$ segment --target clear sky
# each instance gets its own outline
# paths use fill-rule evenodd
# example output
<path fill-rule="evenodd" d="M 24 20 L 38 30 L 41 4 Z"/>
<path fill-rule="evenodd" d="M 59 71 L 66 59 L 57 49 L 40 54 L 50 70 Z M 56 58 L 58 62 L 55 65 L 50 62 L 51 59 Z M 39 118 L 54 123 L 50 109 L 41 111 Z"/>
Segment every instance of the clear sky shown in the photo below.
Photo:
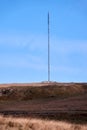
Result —
<path fill-rule="evenodd" d="M 51 80 L 53 81 L 64 82 L 86 82 L 87 80 L 87 0 L 0 0 L 0 83 L 30 82 L 47 81 L 47 25 L 47 15 L 49 10 L 50 16 L 50 36 L 51 58 Z"/>

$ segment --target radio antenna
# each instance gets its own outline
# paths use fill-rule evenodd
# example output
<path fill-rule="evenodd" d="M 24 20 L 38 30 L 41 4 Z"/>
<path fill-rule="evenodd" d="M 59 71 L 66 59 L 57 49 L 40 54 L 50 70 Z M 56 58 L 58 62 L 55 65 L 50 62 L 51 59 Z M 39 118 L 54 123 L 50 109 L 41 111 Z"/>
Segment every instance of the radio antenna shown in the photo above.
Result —
<path fill-rule="evenodd" d="M 50 82 L 50 20 L 49 11 L 48 14 L 48 82 Z"/>

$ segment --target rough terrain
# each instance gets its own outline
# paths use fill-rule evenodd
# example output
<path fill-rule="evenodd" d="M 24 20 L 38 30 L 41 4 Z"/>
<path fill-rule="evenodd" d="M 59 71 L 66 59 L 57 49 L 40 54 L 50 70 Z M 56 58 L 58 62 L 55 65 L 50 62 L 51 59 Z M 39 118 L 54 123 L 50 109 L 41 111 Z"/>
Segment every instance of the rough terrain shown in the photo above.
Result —
<path fill-rule="evenodd" d="M 82 119 L 85 123 L 87 120 L 87 84 L 85 83 L 58 83 L 54 82 L 48 83 L 43 82 L 41 83 L 22 84 L 1 84 L 0 87 L 0 113 L 4 115 L 22 116 L 33 117 L 40 117 L 56 119 L 62 119 L 67 120 L 65 119 L 77 120 L 81 121 Z"/>

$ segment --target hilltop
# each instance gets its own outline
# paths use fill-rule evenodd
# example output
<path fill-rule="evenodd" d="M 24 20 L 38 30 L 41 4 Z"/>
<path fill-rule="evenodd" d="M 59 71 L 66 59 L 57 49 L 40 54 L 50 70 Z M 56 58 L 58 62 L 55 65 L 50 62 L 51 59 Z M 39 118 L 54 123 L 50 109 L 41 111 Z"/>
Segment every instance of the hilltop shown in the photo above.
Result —
<path fill-rule="evenodd" d="M 42 82 L 40 83 L 29 83 L 23 84 L 25 83 L 21 84 L 0 84 L 0 100 L 27 100 L 39 98 L 50 98 L 57 97 L 59 98 L 70 97 L 70 96 L 82 94 L 87 92 L 87 83 L 66 83 L 50 82 L 51 83 L 46 82 Z"/>

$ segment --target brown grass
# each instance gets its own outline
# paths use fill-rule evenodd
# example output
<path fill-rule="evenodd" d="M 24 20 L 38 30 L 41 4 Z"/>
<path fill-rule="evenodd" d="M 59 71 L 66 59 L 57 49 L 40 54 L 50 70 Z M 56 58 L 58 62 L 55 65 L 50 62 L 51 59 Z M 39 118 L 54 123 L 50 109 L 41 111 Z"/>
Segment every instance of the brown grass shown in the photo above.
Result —
<path fill-rule="evenodd" d="M 87 92 L 87 84 L 83 83 L 85 84 L 79 83 L 80 84 L 76 83 L 34 83 L 30 84 L 1 84 L 0 87 L 0 91 L 3 91 L 3 93 L 0 97 L 0 100 L 25 100 L 34 99 L 38 98 L 36 99 L 42 98 L 57 97 L 59 98 L 68 97 L 75 95 L 81 94 L 85 92 Z"/>
<path fill-rule="evenodd" d="M 80 121 L 81 121 L 84 123 L 85 120 L 87 123 L 87 84 L 85 83 L 34 83 L 30 84 L 1 84 L 0 87 L 0 113 L 4 114 L 5 111 L 7 115 L 13 116 L 15 114 L 16 116 L 23 117 L 33 117 L 37 118 L 39 115 L 40 117 L 45 116 L 47 120 L 49 116 L 50 117 L 52 117 L 48 119 L 59 119 L 63 120 L 64 117 L 64 119 L 75 120 L 75 124 L 77 120 Z M 44 120 L 35 119 L 19 118 L 14 118 L 10 117 L 8 118 L 0 116 L 0 130 L 87 130 L 87 125 L 78 125 L 65 122 L 54 121 Z M 20 114 L 16 114 L 16 112 L 23 112 Z M 35 114 L 35 112 L 38 113 L 40 114 Z M 9 112 L 11 111 L 12 113 L 10 114 Z M 29 115 L 27 114 L 25 113 L 29 113 Z M 47 112 L 47 116 L 46 114 Z M 72 115 L 73 113 L 73 117 Z"/>
<path fill-rule="evenodd" d="M 87 130 L 87 126 L 86 124 L 84 125 L 77 124 L 73 124 L 66 122 L 59 121 L 55 121 L 51 120 L 53 121 L 38 119 L 34 119 L 24 118 L 20 118 L 6 117 L 0 116 L 0 130 Z"/>

